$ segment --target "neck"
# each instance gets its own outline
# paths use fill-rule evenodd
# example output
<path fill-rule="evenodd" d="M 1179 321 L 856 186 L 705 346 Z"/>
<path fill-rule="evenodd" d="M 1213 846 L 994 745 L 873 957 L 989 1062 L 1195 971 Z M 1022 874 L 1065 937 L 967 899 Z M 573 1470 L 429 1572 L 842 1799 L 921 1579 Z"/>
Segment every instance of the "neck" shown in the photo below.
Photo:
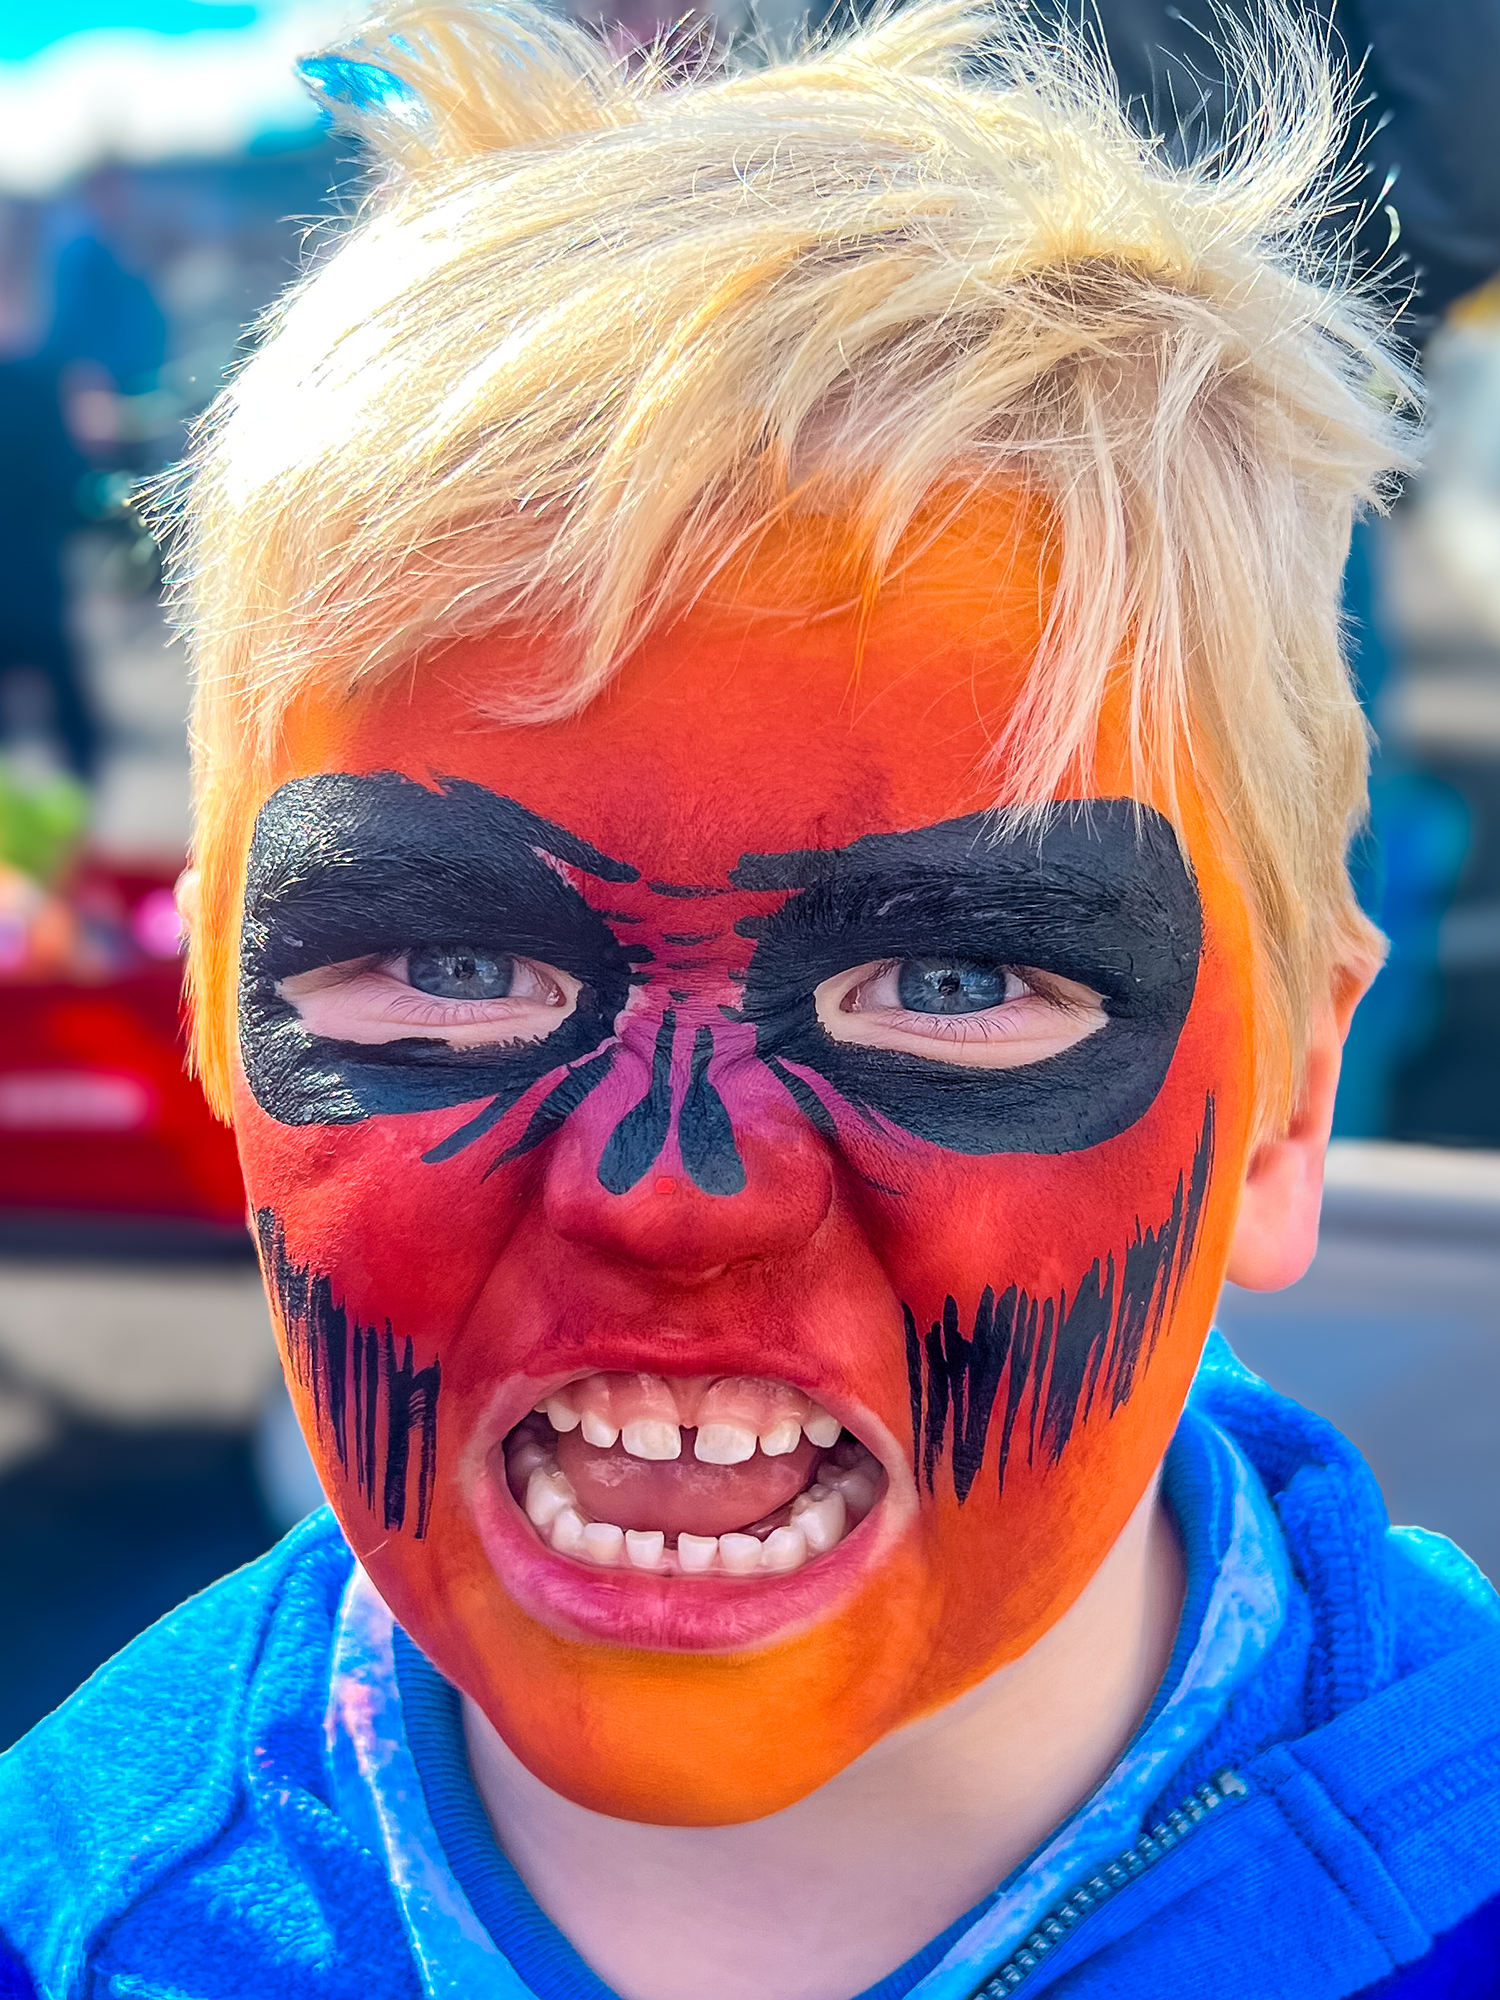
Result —
<path fill-rule="evenodd" d="M 622 2000 L 768 2000 L 847 2000 L 895 1969 L 998 1884 L 1105 1779 L 1139 1725 L 1166 1670 L 1183 1601 L 1182 1561 L 1175 1531 L 1153 1488 L 1080 1598 L 1034 1648 L 940 1711 L 895 1732 L 806 1799 L 758 1822 L 712 1828 L 645 1825 L 605 1817 L 576 1806 L 532 1778 L 473 1703 L 464 1702 L 470 1767 L 497 1837 L 541 1907 Z"/>

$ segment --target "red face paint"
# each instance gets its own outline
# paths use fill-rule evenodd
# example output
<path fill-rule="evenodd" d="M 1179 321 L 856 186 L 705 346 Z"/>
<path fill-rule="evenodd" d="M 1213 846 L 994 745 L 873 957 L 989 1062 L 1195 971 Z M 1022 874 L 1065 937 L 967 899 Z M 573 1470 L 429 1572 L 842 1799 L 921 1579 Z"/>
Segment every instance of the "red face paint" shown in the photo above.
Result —
<path fill-rule="evenodd" d="M 260 813 L 247 876 L 236 1119 L 298 1410 L 348 1537 L 407 1630 L 547 1784 L 608 1814 L 686 1824 L 749 1819 L 795 1801 L 899 1724 L 946 1702 L 1031 1645 L 1077 1597 L 1139 1501 L 1170 1437 L 1217 1294 L 1247 1146 L 1250 1069 L 1247 919 L 1206 813 L 1188 796 L 1185 863 L 1151 800 L 1129 803 L 1121 747 L 1106 729 L 1092 807 L 1061 811 L 1043 837 L 992 838 L 982 760 L 1037 638 L 1035 551 L 989 564 L 955 534 L 910 566 L 868 620 L 773 621 L 751 610 L 752 588 L 648 641 L 609 692 L 576 720 L 525 730 L 476 725 L 484 694 L 523 664 L 510 641 L 456 646 L 401 691 L 298 723 L 290 765 Z"/>

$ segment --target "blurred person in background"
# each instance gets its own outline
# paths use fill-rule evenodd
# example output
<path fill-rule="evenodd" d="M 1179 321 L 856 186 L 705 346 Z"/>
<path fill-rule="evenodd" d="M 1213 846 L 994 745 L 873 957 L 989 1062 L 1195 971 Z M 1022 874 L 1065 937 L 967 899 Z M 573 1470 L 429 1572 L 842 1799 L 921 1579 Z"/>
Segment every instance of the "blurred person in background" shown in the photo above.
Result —
<path fill-rule="evenodd" d="M 126 213 L 119 173 L 96 174 L 74 211 L 50 273 L 50 307 L 39 342 L 0 361 L 0 675 L 40 675 L 49 691 L 52 728 L 68 763 L 79 778 L 92 779 L 98 762 L 99 731 L 70 622 L 65 559 L 68 540 L 84 519 L 81 485 L 89 469 L 132 468 L 133 447 L 119 419 L 124 399 L 152 390 L 166 354 L 166 321 L 146 279 L 127 267 L 115 245 Z"/>
<path fill-rule="evenodd" d="M 45 348 L 59 366 L 84 376 L 86 370 L 117 396 L 148 394 L 156 385 L 167 350 L 167 321 L 148 279 L 129 265 L 123 250 L 129 231 L 130 202 L 125 178 L 118 169 L 104 169 L 91 178 L 78 211 L 75 227 L 60 247 L 55 264 L 53 320 Z M 101 447 L 119 449 L 119 430 L 100 423 L 96 436 Z"/>
<path fill-rule="evenodd" d="M 0 360 L 0 679 L 42 678 L 50 694 L 52 728 L 73 771 L 85 781 L 93 777 L 97 758 L 97 730 L 69 623 L 63 560 L 66 541 L 78 524 L 77 494 L 87 464 L 69 431 L 63 412 L 63 367 L 54 349 L 45 346 L 39 353 Z M 16 708 L 14 687 L 0 691 L 11 698 L 0 709 L 9 721 Z"/>

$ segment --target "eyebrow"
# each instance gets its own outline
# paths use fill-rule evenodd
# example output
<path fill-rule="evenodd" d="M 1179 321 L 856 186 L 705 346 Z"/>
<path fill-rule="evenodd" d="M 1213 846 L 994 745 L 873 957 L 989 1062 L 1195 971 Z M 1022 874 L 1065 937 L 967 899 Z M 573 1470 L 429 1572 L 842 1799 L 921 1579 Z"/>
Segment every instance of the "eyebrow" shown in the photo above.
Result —
<path fill-rule="evenodd" d="M 329 961 L 501 918 L 517 940 L 546 940 L 589 908 L 550 862 L 560 862 L 608 883 L 633 883 L 640 872 L 502 795 L 464 780 L 442 780 L 432 789 L 398 773 L 327 773 L 289 782 L 267 801 L 257 819 L 245 885 L 246 949 L 282 975 L 312 962 L 309 952 Z"/>
<path fill-rule="evenodd" d="M 1065 875 L 1066 881 L 1048 881 L 1045 886 L 1095 900 L 1109 893 L 1115 883 L 1182 872 L 1183 860 L 1176 834 L 1161 815 L 1133 798 L 1059 801 L 1040 827 L 998 828 L 992 812 L 973 813 L 909 830 L 865 835 L 842 847 L 744 854 L 729 878 L 736 887 L 755 890 L 804 889 L 903 874 L 912 880 L 1012 883 L 1017 879 Z"/>
<path fill-rule="evenodd" d="M 538 850 L 609 883 L 632 883 L 639 879 L 639 869 L 606 854 L 570 830 L 542 817 L 505 795 L 468 780 L 441 777 L 426 785 L 395 771 L 361 775 L 333 771 L 287 782 L 265 803 L 258 817 L 252 844 L 269 859 L 272 850 L 298 851 L 324 861 L 340 861 L 363 850 L 399 848 L 422 858 L 450 853 L 456 833 L 470 836 L 478 849 L 490 842 Z"/>
<path fill-rule="evenodd" d="M 980 812 L 905 832 L 863 836 L 842 848 L 746 854 L 731 875 L 736 885 L 751 890 L 794 889 L 799 922 L 868 933 L 929 925 L 943 948 L 957 949 L 956 929 L 986 932 L 972 943 L 1002 954 L 1007 940 L 1042 951 L 1040 963 L 1075 949 L 1086 961 L 1117 960 L 1133 981 L 1174 981 L 1196 964 L 1201 946 L 1201 914 L 1195 884 L 1174 830 L 1162 816 L 1134 799 L 1063 801 L 1041 828 L 996 834 L 992 815 Z M 760 938 L 776 919 L 752 916 L 736 926 L 743 936 Z"/>
<path fill-rule="evenodd" d="M 860 927 L 930 925 L 941 929 L 957 924 L 1008 931 L 1072 925 L 1153 928 L 1162 913 L 1150 885 L 1126 876 L 1053 870 L 1043 879 L 1018 856 L 1008 865 L 984 874 L 922 862 L 864 869 L 852 867 L 819 876 L 799 886 L 793 900 L 833 922 Z M 741 936 L 758 937 L 767 919 L 749 916 L 735 926 Z"/>

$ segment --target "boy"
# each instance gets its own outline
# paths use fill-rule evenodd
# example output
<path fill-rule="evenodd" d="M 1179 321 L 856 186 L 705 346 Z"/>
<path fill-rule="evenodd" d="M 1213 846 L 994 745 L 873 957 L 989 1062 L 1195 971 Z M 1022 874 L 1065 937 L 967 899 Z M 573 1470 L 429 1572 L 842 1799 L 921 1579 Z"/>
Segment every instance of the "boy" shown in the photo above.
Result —
<path fill-rule="evenodd" d="M 39 1993 L 965 2000 L 978 1993 L 1335 1995 L 1479 1990 L 1499 1878 L 1495 1596 L 1447 1544 L 1387 1527 L 1372 1479 L 1341 1440 L 1203 1345 L 1221 1281 L 1285 1285 L 1309 1260 L 1341 1033 L 1377 956 L 1342 869 L 1365 747 L 1339 656 L 1336 601 L 1351 512 L 1401 454 L 1388 367 L 1360 309 L 1298 274 L 1293 217 L 1335 126 L 1317 58 L 1286 36 L 1254 145 L 1196 175 L 1144 153 L 1087 67 L 1004 38 L 983 81 L 965 64 L 983 23 L 956 5 L 914 11 L 784 69 L 671 85 L 539 14 L 424 4 L 314 70 L 389 163 L 369 215 L 281 313 L 202 446 L 183 570 L 199 665 L 200 806 L 192 958 L 200 1070 L 235 1125 L 290 1384 L 334 1510 L 143 1638 L 9 1757 L 0 1928 Z"/>

